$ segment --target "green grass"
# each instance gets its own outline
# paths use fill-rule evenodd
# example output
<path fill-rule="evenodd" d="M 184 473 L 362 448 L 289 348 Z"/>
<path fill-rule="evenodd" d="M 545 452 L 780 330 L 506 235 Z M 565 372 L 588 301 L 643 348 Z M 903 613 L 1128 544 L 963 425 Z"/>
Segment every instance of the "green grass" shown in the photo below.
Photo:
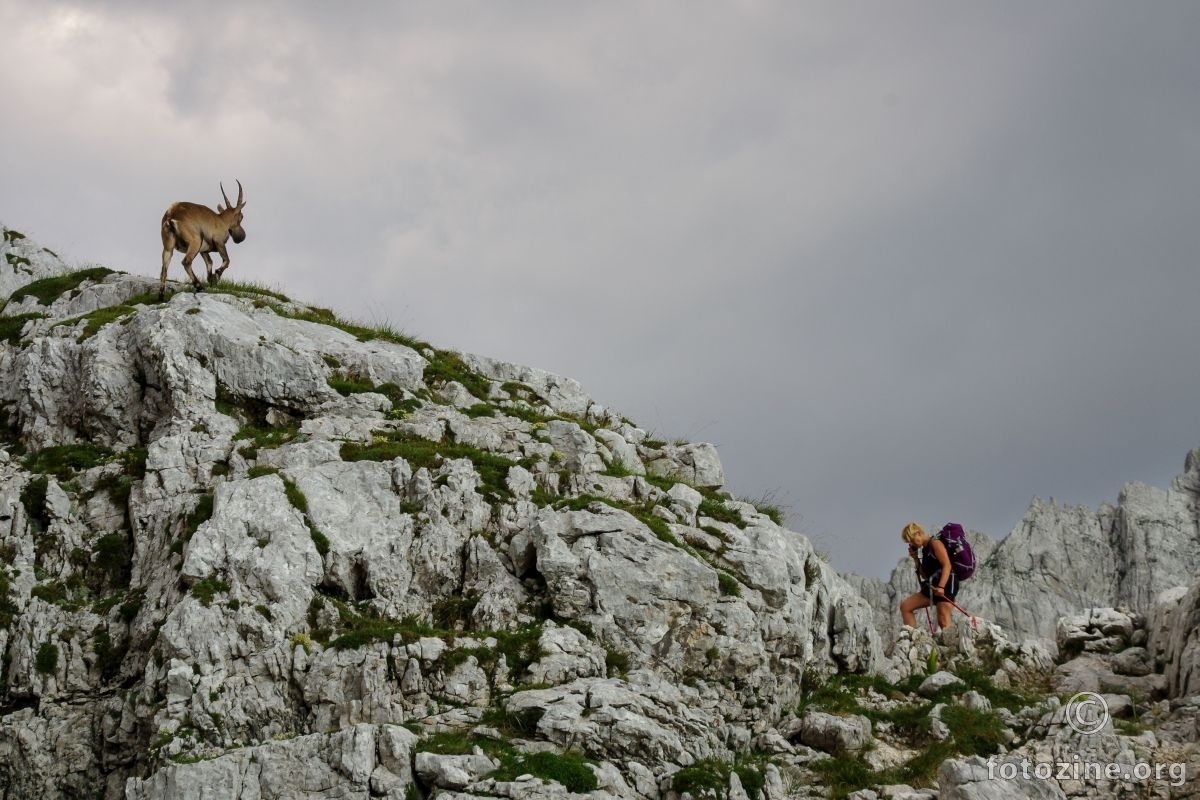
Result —
<path fill-rule="evenodd" d="M 808 767 L 820 775 L 832 798 L 843 798 L 852 791 L 873 785 L 902 783 L 918 787 L 933 785 L 940 764 L 949 757 L 974 755 L 989 756 L 998 753 L 1004 743 L 1002 722 L 995 711 L 975 711 L 953 702 L 968 688 L 951 687 L 929 700 L 924 699 L 884 711 L 864 706 L 861 701 L 868 690 L 895 697 L 897 693 L 912 694 L 922 679 L 920 675 L 894 686 L 879 677 L 844 673 L 832 676 L 822 683 L 813 683 L 805 688 L 798 715 L 810 706 L 834 714 L 861 714 L 876 724 L 886 721 L 892 725 L 893 733 L 905 737 L 921 737 L 927 733 L 930 723 L 929 713 L 937 702 L 946 702 L 941 717 L 951 731 L 951 739 L 945 742 L 935 742 L 921 749 L 920 753 L 902 765 L 878 772 L 874 771 L 856 754 L 848 754 L 809 763 Z M 969 687 L 984 693 L 991 681 L 969 672 L 964 679 Z M 1006 695 L 1007 690 L 994 690 L 999 699 L 1013 701 L 1018 695 Z"/>
<path fill-rule="evenodd" d="M 353 394 L 362 393 L 375 392 L 376 388 L 372 381 L 356 376 L 342 376 L 334 375 L 327 379 L 328 385 L 343 396 L 349 396 Z"/>
<path fill-rule="evenodd" d="M 114 274 L 114 271 L 103 267 L 95 267 L 63 275 L 50 277 L 31 282 L 13 292 L 10 299 L 13 302 L 19 302 L 28 297 L 35 297 L 40 305 L 49 305 L 64 294 L 77 288 L 85 281 L 97 281 L 108 275 Z"/>
<path fill-rule="evenodd" d="M 12 344 L 19 344 L 23 327 L 30 321 L 36 319 L 43 319 L 47 315 L 36 313 L 27 313 L 13 316 L 0 317 L 0 340 L 6 341 Z"/>
<path fill-rule="evenodd" d="M 353 336 L 361 342 L 380 340 L 402 345 L 417 350 L 429 347 L 428 344 L 406 334 L 388 323 L 370 325 L 341 318 L 328 309 L 310 306 L 307 310 L 300 310 L 276 308 L 273 310 L 279 315 L 287 318 L 335 327 Z"/>
<path fill-rule="evenodd" d="M 311 538 L 319 555 L 323 557 L 329 552 L 330 544 L 328 537 L 316 527 L 309 514 L 309 507 L 307 497 L 299 487 L 287 477 L 283 477 L 285 494 L 291 505 L 301 513 L 305 523 L 309 530 Z"/>
<path fill-rule="evenodd" d="M 20 494 L 20 499 L 30 519 L 38 522 L 43 530 L 49 527 L 50 519 L 46 511 L 46 499 L 48 487 L 48 478 L 44 474 L 29 481 L 22 490 Z"/>
<path fill-rule="evenodd" d="M 701 502 L 698 511 L 699 515 L 708 517 L 716 521 L 735 525 L 744 528 L 746 523 L 739 512 L 727 506 L 723 499 L 707 495 Z"/>
<path fill-rule="evenodd" d="M 37 671 L 45 675 L 53 674 L 55 669 L 59 667 L 59 647 L 49 642 L 43 642 L 39 649 L 37 647 L 37 654 L 34 658 L 34 667 Z"/>
<path fill-rule="evenodd" d="M 511 781 L 523 774 L 527 773 L 543 779 L 555 781 L 563 785 L 569 792 L 581 794 L 596 790 L 598 786 L 596 775 L 589 765 L 594 763 L 580 754 L 573 752 L 560 753 L 548 752 L 525 753 L 511 752 L 500 755 L 500 766 L 488 776 L 500 781 Z"/>
<path fill-rule="evenodd" d="M 196 505 L 185 519 L 184 529 L 182 537 L 174 542 L 171 547 L 172 552 L 181 553 L 186 542 L 190 540 L 202 524 L 211 518 L 214 510 L 214 496 L 210 493 L 200 496 Z"/>
<path fill-rule="evenodd" d="M 487 398 L 490 392 L 491 381 L 471 370 L 459 354 L 450 351 L 436 350 L 430 360 L 424 371 L 424 381 L 431 385 L 455 381 L 463 385 L 472 395 L 482 400 Z"/>
<path fill-rule="evenodd" d="M 97 657 L 96 665 L 104 679 L 110 680 L 116 676 L 127 652 L 127 643 L 122 647 L 114 646 L 106 625 L 98 625 L 93 631 L 92 648 Z"/>
<path fill-rule="evenodd" d="M 49 447 L 26 456 L 23 462 L 25 468 L 31 472 L 43 475 L 51 475 L 60 480 L 68 479 L 78 472 L 93 468 L 108 461 L 113 454 L 111 450 L 87 442 Z"/>
<path fill-rule="evenodd" d="M 129 305 L 118 305 L 101 308 L 80 316 L 56 323 L 54 327 L 64 326 L 71 327 L 82 321 L 87 321 L 83 331 L 79 338 L 81 342 L 95 335 L 105 325 L 125 319 L 139 310 Z"/>
<path fill-rule="evenodd" d="M 214 293 L 229 294 L 241 297 L 269 297 L 287 303 L 292 302 L 289 297 L 271 287 L 256 281 L 222 279 L 214 285 L 206 285 L 206 291 Z"/>
<path fill-rule="evenodd" d="M 57 646 L 52 643 L 47 642 L 40 645 L 35 658 L 35 668 L 39 673 L 46 674 L 51 674 L 55 672 L 58 664 L 59 652 Z"/>
<path fill-rule="evenodd" d="M 737 773 L 740 781 L 750 799 L 757 797 L 765 783 L 765 770 L 766 760 L 761 757 L 740 758 L 732 763 L 713 758 L 702 759 L 672 775 L 672 789 L 679 794 L 686 792 L 697 798 L 711 798 L 722 799 L 727 796 L 731 773 Z"/>
<path fill-rule="evenodd" d="M 741 597 L 741 585 L 733 576 L 725 572 L 718 572 L 718 582 L 720 593 L 726 596 Z"/>
<path fill-rule="evenodd" d="M 429 752 L 447 755 L 470 754 L 477 747 L 500 763 L 499 767 L 486 777 L 501 781 L 511 781 L 520 775 L 528 773 L 544 780 L 557 781 L 572 793 L 588 793 L 598 788 L 597 778 L 589 765 L 594 763 L 578 753 L 572 752 L 561 753 L 547 752 L 529 754 L 517 752 L 508 742 L 460 731 L 444 731 L 420 739 L 415 748 L 415 752 Z M 485 715 L 485 723 L 494 724 L 496 717 L 490 713 Z M 505 727 L 495 726 L 504 731 Z"/>
<path fill-rule="evenodd" d="M 191 594 L 194 596 L 206 607 L 210 606 L 212 601 L 217 594 L 228 592 L 231 587 L 227 582 L 218 579 L 214 576 L 210 576 L 197 582 L 191 586 Z"/>
<path fill-rule="evenodd" d="M 667 522 L 653 514 L 654 502 L 648 502 L 637 504 L 619 501 L 609 497 L 586 494 L 568 498 L 557 498 L 535 489 L 533 500 L 540 505 L 548 505 L 557 510 L 579 511 L 586 510 L 594 503 L 601 503 L 629 513 L 645 525 L 662 541 L 684 550 L 695 556 L 696 552 L 673 535 Z"/>
<path fill-rule="evenodd" d="M 520 463 L 471 446 L 445 440 L 433 441 L 408 434 L 394 432 L 388 436 L 370 444 L 346 443 L 341 447 L 341 456 L 344 461 L 388 461 L 401 457 L 412 466 L 414 471 L 423 467 L 433 471 L 441 459 L 453 459 L 466 458 L 472 462 L 481 479 L 480 493 L 494 501 L 507 501 L 513 498 L 506 484 L 508 470 Z"/>

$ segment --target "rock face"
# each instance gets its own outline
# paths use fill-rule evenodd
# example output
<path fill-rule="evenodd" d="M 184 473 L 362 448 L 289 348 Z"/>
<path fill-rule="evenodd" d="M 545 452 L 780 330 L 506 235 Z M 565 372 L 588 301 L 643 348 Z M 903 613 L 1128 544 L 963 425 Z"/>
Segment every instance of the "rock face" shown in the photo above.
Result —
<path fill-rule="evenodd" d="M 1188 589 L 1181 587 L 1164 593 L 1153 608 L 1151 632 L 1149 638 L 1149 657 L 1156 671 L 1161 670 L 1166 679 L 1168 691 L 1172 697 L 1183 697 L 1200 694 L 1200 582 L 1196 582 Z"/>
<path fill-rule="evenodd" d="M 885 663 L 867 603 L 797 535 L 748 504 L 718 491 L 724 473 L 712 445 L 665 445 L 587 396 L 577 382 L 534 369 L 451 352 L 339 321 L 328 312 L 232 285 L 156 303 L 154 281 L 100 270 L 75 273 L 24 239 L 6 236 L 6 292 L 25 283 L 0 314 L 0 406 L 4 407 L 0 484 L 0 796 L 129 798 L 402 797 L 418 786 L 441 796 L 658 796 L 677 770 L 705 759 L 729 763 L 764 737 L 796 706 L 806 674 L 877 670 Z"/>
<path fill-rule="evenodd" d="M 1144 614 L 1149 612 L 1156 598 L 1165 590 L 1192 583 L 1200 556 L 1200 449 L 1194 449 L 1185 458 L 1185 471 L 1165 490 L 1134 482 L 1126 485 L 1116 506 L 1105 504 L 1097 511 L 1035 500 L 1020 523 L 1003 541 L 996 543 L 980 533 L 969 534 L 979 563 L 976 575 L 963 584 L 958 600 L 970 612 L 1003 626 L 1012 636 L 1054 639 L 1057 618 L 1091 607 L 1125 607 Z M 904 559 L 886 582 L 850 575 L 850 579 L 875 608 L 877 625 L 887 639 L 900 629 L 898 603 L 917 588 L 911 563 Z"/>

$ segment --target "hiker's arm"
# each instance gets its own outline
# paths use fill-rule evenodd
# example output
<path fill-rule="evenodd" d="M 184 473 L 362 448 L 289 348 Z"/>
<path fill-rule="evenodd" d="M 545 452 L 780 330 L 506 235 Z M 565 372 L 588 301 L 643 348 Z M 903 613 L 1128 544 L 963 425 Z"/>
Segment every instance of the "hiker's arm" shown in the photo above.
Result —
<path fill-rule="evenodd" d="M 940 579 L 940 584 L 936 588 L 939 592 L 943 592 L 952 572 L 952 565 L 946 548 L 940 540 L 934 539 L 932 543 L 933 552 L 939 563 L 941 568 Z"/>

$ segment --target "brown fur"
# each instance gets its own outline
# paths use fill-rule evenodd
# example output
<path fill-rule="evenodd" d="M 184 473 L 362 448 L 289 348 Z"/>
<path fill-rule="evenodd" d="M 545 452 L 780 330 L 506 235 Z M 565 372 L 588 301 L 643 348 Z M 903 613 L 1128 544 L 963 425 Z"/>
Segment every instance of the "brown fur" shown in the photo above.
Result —
<path fill-rule="evenodd" d="M 208 284 L 215 284 L 230 264 L 225 242 L 232 237 L 235 244 L 243 241 L 246 235 L 242 225 L 244 202 L 240 180 L 237 204 L 231 203 L 221 187 L 224 202 L 215 212 L 206 206 L 188 202 L 178 202 L 171 205 L 164 214 L 161 226 L 163 249 L 159 299 L 163 300 L 169 263 L 175 249 L 184 253 L 183 265 L 196 290 L 202 290 L 202 285 L 193 272 L 191 264 L 198 253 L 206 263 Z M 211 257 L 212 252 L 219 253 L 223 261 L 222 266 L 214 272 Z"/>

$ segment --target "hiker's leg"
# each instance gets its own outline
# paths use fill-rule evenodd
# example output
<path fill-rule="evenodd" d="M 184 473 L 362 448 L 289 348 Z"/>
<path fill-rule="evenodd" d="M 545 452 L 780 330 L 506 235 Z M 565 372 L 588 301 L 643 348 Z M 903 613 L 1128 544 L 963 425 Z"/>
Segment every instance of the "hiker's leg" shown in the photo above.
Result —
<path fill-rule="evenodd" d="M 948 628 L 952 623 L 952 614 L 953 606 L 949 603 L 943 602 L 937 604 L 937 613 L 939 628 L 944 629 Z"/>
<path fill-rule="evenodd" d="M 909 627 L 916 627 L 915 610 L 929 606 L 930 602 L 928 598 L 918 592 L 910 596 L 903 601 L 900 606 L 903 624 Z"/>

